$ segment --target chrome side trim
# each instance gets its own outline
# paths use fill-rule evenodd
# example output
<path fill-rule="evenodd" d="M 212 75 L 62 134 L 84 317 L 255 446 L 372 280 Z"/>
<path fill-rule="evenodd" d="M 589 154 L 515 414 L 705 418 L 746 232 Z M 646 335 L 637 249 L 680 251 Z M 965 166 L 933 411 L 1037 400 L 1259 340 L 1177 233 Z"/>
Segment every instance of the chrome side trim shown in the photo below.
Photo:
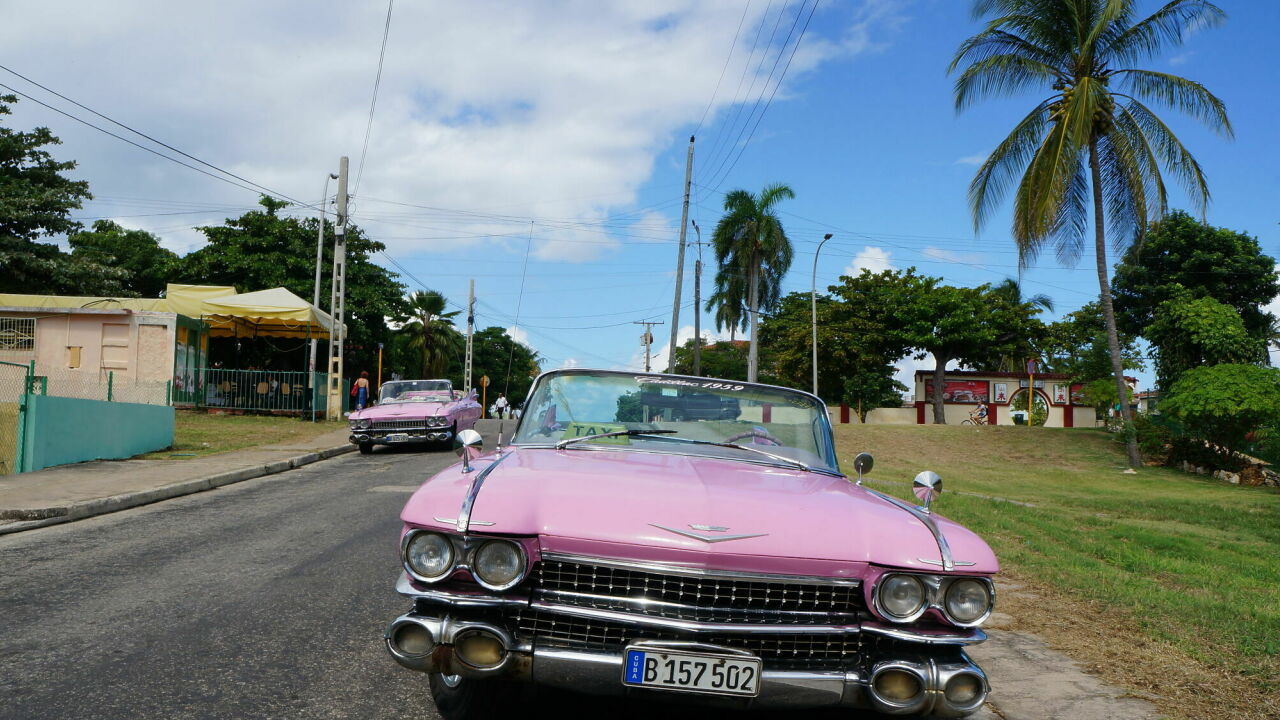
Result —
<path fill-rule="evenodd" d="M 468 532 L 472 509 L 485 479 L 508 455 L 500 455 L 495 457 L 485 469 L 479 472 L 473 480 L 467 494 L 464 499 L 457 519 L 456 530 L 460 533 Z"/>
<path fill-rule="evenodd" d="M 918 561 L 927 564 L 940 566 L 944 565 L 943 561 L 924 558 L 917 558 Z M 978 563 L 970 561 L 954 561 L 954 565 L 957 567 L 965 567 L 974 566 Z"/>
<path fill-rule="evenodd" d="M 413 586 L 407 571 L 402 573 L 396 584 L 396 592 L 411 599 L 420 599 L 432 603 L 460 607 L 503 607 L 507 606 L 526 607 L 529 602 L 527 597 L 492 594 L 479 588 L 474 591 L 465 592 L 436 588 L 418 589 Z"/>
<path fill-rule="evenodd" d="M 931 633 L 918 632 L 898 627 L 893 627 L 874 622 L 865 622 L 860 626 L 863 632 L 883 636 L 902 641 L 932 645 L 944 645 L 963 646 L 979 644 L 988 640 L 985 631 L 975 628 L 966 633 L 945 632 Z"/>
<path fill-rule="evenodd" d="M 776 574 L 739 571 L 716 570 L 684 565 L 652 562 L 632 561 L 613 558 L 602 558 L 555 552 L 543 552 L 541 557 L 545 561 L 553 561 L 595 565 L 619 569 L 707 578 L 721 578 L 729 580 L 755 580 L 785 583 L 812 584 L 825 584 L 852 587 L 860 587 L 862 583 L 861 579 Z"/>
<path fill-rule="evenodd" d="M 771 625 L 748 623 L 727 623 L 681 620 L 610 610 L 563 605 L 535 600 L 529 604 L 532 609 L 553 614 L 617 622 L 626 624 L 656 627 L 694 633 L 745 632 L 755 634 L 790 634 L 841 635 L 858 634 L 862 630 L 857 623 L 846 625 Z"/>
<path fill-rule="evenodd" d="M 945 571 L 953 571 L 956 566 L 948 543 L 944 535 L 932 517 L 915 506 L 897 498 L 880 492 L 865 486 L 862 486 L 865 491 L 885 500 L 909 513 L 923 524 L 932 534 L 939 548 L 942 561 L 942 566 Z"/>
<path fill-rule="evenodd" d="M 456 526 L 457 520 L 453 519 L 437 517 L 433 517 L 434 521 Z M 496 524 L 495 522 L 485 521 L 479 521 L 471 520 L 469 525 L 480 526 L 492 526 Z"/>

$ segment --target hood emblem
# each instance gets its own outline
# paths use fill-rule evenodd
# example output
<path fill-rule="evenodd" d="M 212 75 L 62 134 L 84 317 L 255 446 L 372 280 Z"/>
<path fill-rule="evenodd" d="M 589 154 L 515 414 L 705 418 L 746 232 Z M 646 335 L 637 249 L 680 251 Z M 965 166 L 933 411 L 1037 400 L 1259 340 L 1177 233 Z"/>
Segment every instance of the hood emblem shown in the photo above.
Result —
<path fill-rule="evenodd" d="M 728 535 L 705 535 L 690 531 L 666 526 L 650 522 L 651 526 L 682 536 L 708 543 L 714 543 L 766 536 L 768 533 L 759 533 Z M 690 525 L 691 528 L 699 530 L 719 532 L 726 531 L 730 528 L 719 526 Z"/>

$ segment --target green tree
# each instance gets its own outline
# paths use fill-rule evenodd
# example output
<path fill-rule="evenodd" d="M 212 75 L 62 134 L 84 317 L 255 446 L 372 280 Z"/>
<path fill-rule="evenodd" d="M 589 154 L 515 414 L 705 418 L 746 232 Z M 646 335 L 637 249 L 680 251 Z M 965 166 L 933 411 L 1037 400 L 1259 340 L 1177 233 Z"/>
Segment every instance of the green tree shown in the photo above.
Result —
<path fill-rule="evenodd" d="M 1010 304 L 1015 305 L 1028 304 L 1052 313 L 1054 309 L 1054 303 L 1048 295 L 1041 293 L 1024 297 L 1020 281 L 1013 278 L 1007 278 L 991 288 L 992 294 Z"/>
<path fill-rule="evenodd" d="M 1248 434 L 1265 428 L 1280 429 L 1280 369 L 1244 364 L 1230 363 L 1189 369 L 1168 389 L 1167 397 L 1161 402 L 1161 411 L 1183 423 L 1192 436 L 1228 451 L 1243 448 Z"/>
<path fill-rule="evenodd" d="M 433 290 L 412 292 L 406 303 L 407 316 L 400 319 L 409 321 L 399 330 L 409 337 L 408 348 L 418 353 L 420 358 L 420 378 L 440 378 L 447 371 L 451 358 L 457 355 L 465 340 L 453 325 L 451 318 L 458 315 L 460 311 L 446 312 L 447 302 L 443 295 Z"/>
<path fill-rule="evenodd" d="M 1080 309 L 1046 325 L 1033 353 L 1039 359 L 1045 372 L 1069 374 L 1074 382 L 1088 382 L 1105 378 L 1112 385 L 1111 396 L 1115 396 L 1114 384 L 1109 378 L 1111 374 L 1110 355 L 1107 340 L 1105 322 L 1099 303 L 1095 301 L 1087 304 Z M 1125 370 L 1139 370 L 1143 368 L 1142 353 L 1137 349 L 1135 337 L 1121 330 L 1119 339 Z"/>
<path fill-rule="evenodd" d="M 746 343 L 741 341 L 722 341 L 703 345 L 701 351 L 701 371 L 703 376 L 720 379 L 741 381 L 746 379 L 747 371 L 747 356 Z M 691 339 L 676 348 L 674 368 L 669 371 L 678 374 L 692 374 L 693 340 Z"/>
<path fill-rule="evenodd" d="M 226 220 L 223 225 L 198 228 L 209 241 L 207 245 L 183 257 L 178 264 L 178 282 L 231 285 L 243 292 L 282 286 L 307 301 L 313 296 L 318 218 L 301 220 L 276 214 L 288 204 L 264 196 L 260 202 L 264 209 Z M 347 329 L 345 365 L 354 376 L 358 368 L 376 367 L 378 343 L 389 343 L 392 336 L 385 319 L 403 316 L 405 286 L 398 281 L 396 274 L 372 262 L 370 257 L 386 248 L 382 243 L 369 239 L 358 226 L 348 225 L 346 231 L 346 323 Z M 322 306 L 327 306 L 331 283 L 333 225 L 326 220 L 326 241 L 323 251 L 321 290 Z"/>
<path fill-rule="evenodd" d="M 487 375 L 491 382 L 486 395 L 490 405 L 500 392 L 505 392 L 512 405 L 523 402 L 535 378 L 541 373 L 541 358 L 534 349 L 510 337 L 505 328 L 493 326 L 475 332 L 473 338 L 473 385 L 478 391 L 480 378 Z M 449 375 L 456 387 L 463 387 L 463 367 L 464 355 L 460 352 L 450 364 Z"/>
<path fill-rule="evenodd" d="M 80 259 L 125 271 L 128 276 L 123 290 L 130 295 L 149 298 L 160 297 L 176 271 L 179 258 L 175 253 L 161 246 L 157 235 L 141 230 L 124 228 L 111 220 L 97 220 L 92 230 L 72 233 L 68 237 L 72 259 Z"/>
<path fill-rule="evenodd" d="M 1161 169 L 1177 178 L 1199 210 L 1206 208 L 1210 192 L 1199 164 L 1147 102 L 1182 111 L 1225 136 L 1232 133 L 1223 103 L 1201 84 L 1178 76 L 1135 67 L 1169 45 L 1180 44 L 1189 29 L 1219 23 L 1225 15 L 1208 0 L 1172 0 L 1147 18 L 1137 20 L 1132 0 L 975 0 L 975 16 L 992 16 L 983 31 L 963 41 L 949 67 L 952 72 L 967 64 L 955 83 L 955 105 L 960 111 L 984 97 L 1005 96 L 1023 91 L 1051 89 L 989 155 L 972 180 L 969 196 L 977 229 L 1014 188 L 1013 233 L 1022 266 L 1031 263 L 1045 245 L 1052 245 L 1063 262 L 1074 262 L 1082 252 L 1090 214 L 1094 221 L 1094 255 L 1117 395 L 1123 394 L 1123 365 L 1108 278 L 1106 230 L 1109 221 L 1113 243 L 1120 247 L 1144 236 L 1149 223 L 1167 212 L 1167 196 Z M 1122 405 L 1130 466 L 1140 464 L 1129 408 Z"/>
<path fill-rule="evenodd" d="M 751 334 L 748 352 L 748 382 L 756 382 L 758 373 L 758 313 L 771 311 L 779 302 L 781 280 L 791 265 L 794 251 L 775 210 L 782 200 L 794 198 L 794 192 L 786 184 L 772 184 L 764 188 L 758 196 L 741 189 L 726 194 L 724 205 L 725 214 L 718 222 L 711 239 L 719 267 L 716 277 L 716 292 L 712 297 L 721 305 L 731 303 L 737 307 L 746 306 L 748 324 Z M 738 295 L 744 288 L 740 278 L 746 278 L 744 299 Z M 717 323 L 722 315 L 717 310 Z"/>
<path fill-rule="evenodd" d="M 71 180 L 64 175 L 76 167 L 75 161 L 57 161 L 46 148 L 61 142 L 48 128 L 38 127 L 30 131 L 18 131 L 0 125 L 0 292 L 115 296 L 124 293 L 125 272 L 84 259 L 70 257 L 54 244 L 39 242 L 39 238 L 76 232 L 82 225 L 71 218 L 71 211 L 81 208 L 83 200 L 92 199 L 87 182 Z M 10 105 L 17 102 L 17 96 L 0 94 L 0 118 L 11 113 Z"/>
<path fill-rule="evenodd" d="M 867 415 L 873 409 L 883 407 L 898 407 L 902 405 L 903 395 L 909 389 L 893 377 L 896 368 L 890 365 L 868 366 L 858 368 L 844 377 L 844 392 L 841 400 L 855 409 L 861 423 L 866 423 Z"/>
<path fill-rule="evenodd" d="M 1155 318 L 1147 330 L 1147 335 L 1155 350 L 1157 383 L 1160 388 L 1168 390 L 1182 374 L 1195 367 L 1220 364 L 1258 362 L 1260 356 L 1265 356 L 1265 341 L 1250 335 L 1240 317 L 1233 308 L 1210 297 L 1193 298 L 1183 296 L 1162 302 L 1156 309 Z"/>
<path fill-rule="evenodd" d="M 1280 293 L 1280 274 L 1276 270 L 1276 259 L 1262 253 L 1258 240 L 1245 233 L 1209 225 L 1182 211 L 1175 211 L 1151 226 L 1143 244 L 1130 247 L 1116 267 L 1113 284 L 1118 329 L 1142 336 L 1155 318 L 1156 308 L 1164 301 L 1183 296 L 1212 298 L 1235 309 L 1251 336 L 1263 339 L 1275 318 L 1263 308 Z"/>

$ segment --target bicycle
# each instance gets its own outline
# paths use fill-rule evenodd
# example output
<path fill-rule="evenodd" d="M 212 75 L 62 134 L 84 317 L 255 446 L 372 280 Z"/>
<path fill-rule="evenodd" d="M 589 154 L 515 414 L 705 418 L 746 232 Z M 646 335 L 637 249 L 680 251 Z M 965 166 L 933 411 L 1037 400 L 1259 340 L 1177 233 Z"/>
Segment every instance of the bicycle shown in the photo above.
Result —
<path fill-rule="evenodd" d="M 985 406 L 981 406 L 969 413 L 969 418 L 962 421 L 960 425 L 990 425 L 987 411 Z"/>

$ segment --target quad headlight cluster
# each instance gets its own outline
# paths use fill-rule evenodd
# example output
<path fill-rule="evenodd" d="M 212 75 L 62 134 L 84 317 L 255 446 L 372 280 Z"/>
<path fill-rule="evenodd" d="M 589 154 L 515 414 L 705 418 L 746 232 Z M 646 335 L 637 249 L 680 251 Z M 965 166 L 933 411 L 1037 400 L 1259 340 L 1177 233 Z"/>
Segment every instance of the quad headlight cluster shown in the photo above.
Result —
<path fill-rule="evenodd" d="M 938 608 L 951 624 L 963 627 L 980 625 L 991 614 L 995 598 L 994 587 L 988 578 L 891 573 L 881 577 L 874 591 L 873 599 L 877 612 L 888 620 L 899 623 L 915 622 L 930 608 Z"/>
<path fill-rule="evenodd" d="M 355 419 L 350 421 L 350 427 L 354 430 L 367 429 L 371 427 L 372 421 L 369 419 L 360 418 L 362 419 Z"/>
<path fill-rule="evenodd" d="M 450 422 L 449 418 L 446 416 L 431 416 L 426 418 L 425 417 L 425 422 L 428 427 L 436 428 L 449 426 Z"/>
<path fill-rule="evenodd" d="M 464 538 L 459 536 L 423 530 L 413 530 L 406 534 L 402 543 L 402 557 L 404 566 L 411 576 L 422 582 L 435 583 L 450 577 L 459 568 L 468 570 L 478 583 L 489 590 L 502 591 L 518 585 L 525 577 L 528 567 L 527 557 L 522 546 L 511 540 L 487 538 Z"/>

